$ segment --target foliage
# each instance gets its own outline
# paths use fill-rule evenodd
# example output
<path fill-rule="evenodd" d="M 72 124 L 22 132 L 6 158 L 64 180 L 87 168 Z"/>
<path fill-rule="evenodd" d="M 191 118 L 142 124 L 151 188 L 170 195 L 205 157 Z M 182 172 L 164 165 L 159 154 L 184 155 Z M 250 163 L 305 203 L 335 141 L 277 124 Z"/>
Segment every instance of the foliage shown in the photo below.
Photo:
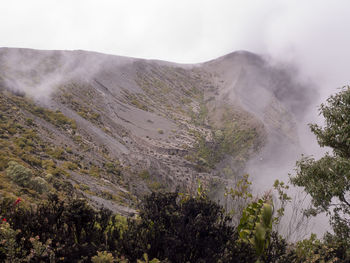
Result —
<path fill-rule="evenodd" d="M 244 242 L 239 242 L 239 237 L 237 232 L 236 230 L 234 234 L 232 237 L 232 241 L 227 244 L 227 249 L 226 247 L 225 253 L 221 262 L 234 263 L 255 263 L 257 259 L 256 253 L 255 249 L 251 246 L 251 244 Z"/>
<path fill-rule="evenodd" d="M 11 228 L 10 224 L 7 222 L 3 221 L 0 225 L 0 252 L 1 254 L 0 259 L 6 259 L 8 263 L 9 262 L 20 262 L 20 258 L 22 258 L 23 257 L 22 252 L 19 245 L 17 243 L 16 238 L 18 234 L 20 231 L 19 230 L 15 231 L 15 230 Z"/>
<path fill-rule="evenodd" d="M 12 162 L 9 162 L 8 167 L 6 170 L 6 172 L 7 176 L 11 178 L 12 181 L 21 186 L 25 187 L 29 186 L 30 182 L 30 178 L 31 179 L 33 175 L 31 170 L 21 165 L 14 161 L 10 161 Z"/>
<path fill-rule="evenodd" d="M 320 112 L 325 119 L 325 127 L 320 127 L 319 125 L 315 124 L 310 125 L 312 131 L 317 137 L 318 143 L 322 146 L 326 146 L 331 147 L 335 155 L 345 158 L 350 158 L 350 111 L 349 107 L 350 103 L 350 86 L 345 87 L 338 93 L 329 97 L 327 100 L 327 104 L 322 104 L 320 108 Z"/>
<path fill-rule="evenodd" d="M 136 218 L 128 219 L 119 215 L 113 215 L 110 211 L 103 209 L 95 210 L 83 199 L 60 200 L 56 195 L 51 195 L 48 201 L 43 202 L 36 206 L 25 207 L 21 205 L 21 199 L 13 200 L 3 199 L 0 205 L 0 214 L 9 221 L 0 224 L 0 260 L 12 262 L 113 262 L 147 262 L 152 263 L 163 262 L 256 262 L 259 256 L 250 242 L 243 242 L 235 228 L 230 223 L 230 218 L 225 213 L 222 207 L 208 200 L 203 187 L 199 186 L 197 196 L 182 195 L 175 193 L 154 193 L 146 197 L 140 205 L 140 213 Z M 264 252 L 264 256 L 260 258 L 266 262 L 293 262 L 284 240 L 274 233 L 269 234 L 269 245 Z M 269 219 L 265 218 L 266 208 L 262 207 L 261 224 L 268 224 Z"/>
<path fill-rule="evenodd" d="M 294 262 L 295 260 L 295 254 L 293 249 L 291 249 L 291 245 L 287 243 L 285 239 L 279 235 L 276 231 L 272 231 L 270 235 L 270 238 L 269 245 L 265 252 L 263 259 L 264 262 Z"/>
<path fill-rule="evenodd" d="M 70 161 L 67 161 L 63 163 L 63 167 L 70 170 L 75 170 L 79 167 L 78 166 L 77 164 Z"/>
<path fill-rule="evenodd" d="M 123 241 L 123 250 L 125 255 L 129 255 L 129 259 L 133 261 L 141 257 L 145 251 L 150 258 L 157 258 L 161 260 L 167 259 L 171 262 L 215 262 L 223 256 L 226 244 L 230 239 L 234 230 L 229 224 L 230 219 L 225 215 L 223 209 L 216 204 L 204 198 L 188 198 L 182 202 L 177 193 L 154 193 L 144 199 L 140 211 L 140 221 L 129 221 L 129 229 L 125 234 Z"/>
<path fill-rule="evenodd" d="M 57 110 L 58 111 L 53 111 L 36 105 L 31 101 L 29 99 L 25 99 L 20 96 L 11 96 L 10 99 L 20 107 L 28 111 L 34 115 L 38 117 L 42 118 L 56 126 L 65 129 L 69 128 L 73 130 L 74 130 L 78 127 L 76 127 L 76 123 L 74 120 L 67 117 L 61 112 Z M 30 123 L 29 124 L 29 125 L 33 125 L 32 121 L 25 120 Z"/>
<path fill-rule="evenodd" d="M 40 177 L 35 177 L 31 180 L 30 181 L 30 188 L 31 188 L 37 192 L 41 194 L 49 189 L 49 186 L 45 179 Z"/>
<path fill-rule="evenodd" d="M 265 254 L 265 250 L 269 247 L 270 243 L 270 237 L 272 230 L 273 208 L 271 204 L 267 202 L 260 198 L 257 202 L 253 202 L 244 209 L 240 222 L 237 229 L 239 234 L 240 239 L 244 242 L 252 244 L 255 248 L 257 254 L 259 258 L 263 258 Z"/>
<path fill-rule="evenodd" d="M 143 258 L 143 260 L 137 260 L 137 263 L 159 263 L 161 262 L 157 259 L 155 259 L 149 260 L 147 253 L 144 253 Z"/>
<path fill-rule="evenodd" d="M 225 107 L 220 125 L 214 125 L 211 130 L 210 139 L 208 141 L 208 134 L 195 130 L 190 130 L 190 133 L 195 137 L 196 141 L 193 152 L 186 158 L 191 161 L 196 162 L 198 170 L 204 170 L 213 169 L 217 163 L 223 160 L 226 156 L 231 156 L 237 170 L 242 169 L 253 149 L 259 148 L 261 141 L 258 131 L 254 128 L 248 125 L 234 112 L 229 107 Z M 207 109 L 202 112 L 202 107 L 200 113 L 207 113 Z M 206 114 L 205 117 L 201 116 L 200 118 L 207 118 Z"/>
<path fill-rule="evenodd" d="M 152 176 L 148 170 L 142 170 L 138 172 L 137 176 L 145 182 L 148 188 L 149 189 L 153 192 L 158 191 L 163 191 L 166 189 L 166 185 L 156 180 L 158 179 L 153 175 Z"/>
<path fill-rule="evenodd" d="M 109 162 L 105 163 L 106 172 L 112 174 L 120 176 L 121 174 L 121 170 L 120 165 L 118 161 L 114 162 Z"/>
<path fill-rule="evenodd" d="M 334 230 L 337 235 L 343 236 L 348 244 L 350 241 L 350 225 L 349 221 L 350 211 L 350 202 L 349 198 L 350 192 L 350 97 L 350 87 L 344 87 L 340 92 L 332 96 L 327 99 L 327 104 L 322 104 L 320 108 L 320 112 L 325 119 L 325 127 L 314 124 L 310 125 L 312 132 L 317 136 L 317 140 L 320 146 L 325 146 L 329 147 L 333 150 L 333 154 L 327 154 L 317 161 L 312 157 L 303 157 L 297 164 L 296 176 L 291 178 L 291 182 L 295 185 L 303 187 L 308 194 L 312 197 L 313 208 L 308 213 L 315 215 L 323 211 L 331 214 L 331 222 Z"/>
<path fill-rule="evenodd" d="M 31 237 L 29 240 L 32 246 L 32 250 L 31 248 L 29 255 L 26 258 L 28 262 L 32 261 L 37 262 L 39 262 L 43 260 L 46 260 L 51 263 L 56 262 L 55 254 L 51 247 L 52 240 L 48 239 L 44 244 L 40 241 L 40 237 L 38 236 L 34 236 L 36 237 Z"/>
<path fill-rule="evenodd" d="M 230 203 L 233 203 L 234 207 L 231 208 L 228 212 L 232 215 L 239 215 L 240 218 L 244 208 L 246 207 L 248 203 L 253 197 L 251 193 L 250 188 L 251 183 L 249 180 L 249 175 L 245 173 L 242 178 L 238 180 L 233 188 L 227 189 L 226 188 L 225 197 L 230 197 Z"/>
<path fill-rule="evenodd" d="M 52 191 L 61 196 L 82 195 L 78 188 L 74 189 L 68 178 L 73 174 L 80 177 L 90 172 L 92 176 L 102 177 L 114 183 L 122 183 L 123 179 L 121 175 L 122 168 L 103 151 L 95 150 L 102 158 L 94 156 L 85 159 L 87 148 L 85 135 L 79 134 L 74 120 L 69 118 L 60 112 L 41 107 L 25 96 L 17 96 L 9 92 L 1 90 L 0 97 L 0 197 L 11 197 L 20 195 L 29 202 L 36 203 L 47 198 L 48 193 Z M 27 173 L 23 170 L 15 176 L 8 176 L 9 173 L 14 175 L 14 171 L 10 171 L 13 167 L 8 165 L 12 161 L 30 170 L 32 173 Z M 90 189 L 92 194 L 97 196 L 100 192 L 99 187 Z M 61 136 L 66 137 L 68 141 L 73 140 L 69 145 L 62 143 Z M 135 197 L 131 194 L 123 198 L 127 201 Z M 102 166 L 103 161 L 113 165 Z"/>
<path fill-rule="evenodd" d="M 33 173 L 30 169 L 23 166 L 14 161 L 10 161 L 6 170 L 6 173 L 9 178 L 13 181 L 20 186 L 25 187 L 31 188 L 32 189 L 39 193 L 41 193 L 44 191 L 48 190 L 49 186 L 45 179 L 44 179 L 40 177 L 33 177 Z"/>
<path fill-rule="evenodd" d="M 273 187 L 277 192 L 278 194 L 279 208 L 275 210 L 277 214 L 274 218 L 274 224 L 277 225 L 281 222 L 282 217 L 284 216 L 286 204 L 291 201 L 291 197 L 289 196 L 288 195 L 286 191 L 289 189 L 289 185 L 285 184 L 283 181 L 275 180 Z"/>
<path fill-rule="evenodd" d="M 6 218 L 16 233 L 16 238 L 17 245 L 26 257 L 39 258 L 45 262 L 49 262 L 50 258 L 56 257 L 56 262 L 75 262 L 84 258 L 90 258 L 97 254 L 97 250 L 102 249 L 114 252 L 117 248 L 117 243 L 120 238 L 121 232 L 119 231 L 120 221 L 117 217 L 112 215 L 110 211 L 106 210 L 101 210 L 95 211 L 82 199 L 73 199 L 67 202 L 60 201 L 57 196 L 52 195 L 47 202 L 42 203 L 36 207 L 32 207 L 29 209 L 19 206 L 14 209 L 13 202 L 3 201 L 0 207 L 2 215 Z M 3 253 L 0 258 L 6 258 L 9 254 Z M 4 251 L 5 247 L 0 244 L 0 251 Z M 19 244 L 18 240 L 24 241 Z M 33 250 L 36 253 L 32 254 Z"/>
<path fill-rule="evenodd" d="M 91 259 L 92 263 L 111 263 L 115 262 L 115 260 L 112 254 L 113 253 L 108 253 L 107 251 L 103 251 L 103 252 L 98 251 L 98 253 L 97 255 L 92 257 Z"/>
<path fill-rule="evenodd" d="M 54 148 L 49 150 L 48 153 L 51 156 L 56 159 L 62 160 L 66 157 L 64 157 L 65 153 L 65 150 L 62 148 L 60 147 L 56 147 Z"/>
<path fill-rule="evenodd" d="M 325 262 L 329 263 L 334 262 L 340 262 L 336 255 L 336 251 L 334 247 L 329 246 L 326 242 L 323 242 L 317 238 L 315 234 L 311 234 L 310 238 L 297 242 L 296 246 L 295 253 L 299 262 L 305 262 L 309 263 L 314 262 Z"/>

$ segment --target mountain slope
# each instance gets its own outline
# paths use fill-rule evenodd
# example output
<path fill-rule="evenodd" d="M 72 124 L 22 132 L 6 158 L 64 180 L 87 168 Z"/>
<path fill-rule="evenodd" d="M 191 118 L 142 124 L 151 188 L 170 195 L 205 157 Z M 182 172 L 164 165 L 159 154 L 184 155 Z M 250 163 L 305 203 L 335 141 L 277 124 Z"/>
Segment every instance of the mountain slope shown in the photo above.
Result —
<path fill-rule="evenodd" d="M 245 171 L 247 161 L 253 157 L 270 141 L 298 145 L 295 120 L 308 102 L 308 89 L 294 81 L 289 72 L 271 66 L 259 56 L 246 52 L 236 52 L 206 63 L 189 65 L 121 57 L 82 51 L 44 51 L 1 48 L 0 52 L 1 126 L 2 130 L 1 145 L 1 161 L 2 195 L 26 195 L 34 200 L 43 196 L 50 190 L 57 191 L 63 195 L 81 195 L 89 199 L 93 204 L 106 206 L 119 213 L 133 213 L 130 209 L 138 198 L 149 191 L 176 190 L 187 192 L 195 191 L 199 179 L 209 186 L 214 196 L 216 190 L 232 183 Z M 48 186 L 38 194 L 33 186 L 19 186 L 9 175 L 10 171 L 6 168 L 11 160 L 32 170 L 33 176 Z M 57 181 L 66 185 L 67 189 L 57 186 Z M 30 161 L 28 156 L 34 157 L 36 161 Z"/>

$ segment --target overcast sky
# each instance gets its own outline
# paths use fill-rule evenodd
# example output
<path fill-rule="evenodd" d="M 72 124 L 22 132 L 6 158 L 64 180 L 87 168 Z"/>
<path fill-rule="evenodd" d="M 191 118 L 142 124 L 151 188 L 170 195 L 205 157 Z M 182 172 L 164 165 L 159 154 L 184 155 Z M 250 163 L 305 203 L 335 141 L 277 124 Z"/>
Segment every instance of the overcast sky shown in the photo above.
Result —
<path fill-rule="evenodd" d="M 165 0 L 127 0 L 123 1 L 113 0 L 108 1 L 104 0 L 59 0 L 55 1 L 45 0 L 20 1 L 12 0 L 2 0 L 0 22 L 1 46 L 22 47 L 29 47 L 43 49 L 84 49 L 120 55 L 148 58 L 156 58 L 180 62 L 196 62 L 211 59 L 238 49 L 260 50 L 265 26 L 272 17 L 273 10 L 280 8 L 276 1 L 241 1 Z"/>
<path fill-rule="evenodd" d="M 292 62 L 298 65 L 305 74 L 325 85 L 340 86 L 348 83 L 348 66 L 350 59 L 350 1 L 344 0 L 310 0 L 306 1 L 288 0 L 211 0 L 127 0 L 123 1 L 113 0 L 30 0 L 0 0 L 0 46 L 45 49 L 81 49 L 134 57 L 159 59 L 185 63 L 202 62 L 238 50 L 247 50 L 270 56 L 276 60 Z"/>

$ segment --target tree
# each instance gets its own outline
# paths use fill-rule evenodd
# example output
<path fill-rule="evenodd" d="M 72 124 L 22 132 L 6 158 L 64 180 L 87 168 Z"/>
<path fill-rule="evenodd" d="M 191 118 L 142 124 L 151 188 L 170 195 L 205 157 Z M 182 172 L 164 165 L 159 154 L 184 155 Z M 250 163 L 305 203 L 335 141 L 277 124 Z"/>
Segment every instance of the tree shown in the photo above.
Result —
<path fill-rule="evenodd" d="M 322 104 L 320 108 L 320 113 L 325 119 L 324 127 L 314 124 L 310 125 L 311 130 L 317 137 L 317 141 L 321 147 L 330 147 L 333 153 L 328 153 L 320 159 L 316 160 L 312 157 L 303 157 L 297 163 L 296 176 L 290 178 L 293 184 L 304 188 L 307 193 L 311 195 L 313 208 L 308 212 L 314 215 L 323 212 L 328 213 L 331 217 L 331 221 L 335 234 L 346 242 L 350 242 L 350 223 L 349 219 L 350 215 L 350 86 L 343 88 L 340 92 L 329 97 L 326 104 Z"/>

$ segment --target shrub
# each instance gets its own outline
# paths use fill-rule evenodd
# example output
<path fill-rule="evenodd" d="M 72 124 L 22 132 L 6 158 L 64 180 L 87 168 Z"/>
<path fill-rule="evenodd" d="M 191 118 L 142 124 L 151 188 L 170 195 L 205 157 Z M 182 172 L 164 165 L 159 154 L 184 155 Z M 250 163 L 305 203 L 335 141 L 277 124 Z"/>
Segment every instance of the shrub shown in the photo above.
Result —
<path fill-rule="evenodd" d="M 44 169 L 55 168 L 56 166 L 53 160 L 49 159 L 47 160 L 42 160 L 42 166 Z"/>
<path fill-rule="evenodd" d="M 141 179 L 145 180 L 149 180 L 150 178 L 150 174 L 148 170 L 143 170 L 141 171 L 140 171 L 138 175 Z"/>
<path fill-rule="evenodd" d="M 93 257 L 92 258 L 92 263 L 111 263 L 115 262 L 115 260 L 112 254 L 107 252 L 107 251 L 100 252 L 100 250 L 97 255 Z"/>
<path fill-rule="evenodd" d="M 108 162 L 103 165 L 105 166 L 107 173 L 108 173 L 116 175 L 120 175 L 121 172 L 120 167 L 118 163 L 119 162 Z"/>
<path fill-rule="evenodd" d="M 31 165 L 32 166 L 37 166 L 41 167 L 42 165 L 42 161 L 33 155 L 31 154 L 23 154 L 21 158 L 27 163 Z"/>
<path fill-rule="evenodd" d="M 63 163 L 63 167 L 70 170 L 75 170 L 79 167 L 78 166 L 77 164 L 70 161 L 66 161 Z"/>
<path fill-rule="evenodd" d="M 215 262 L 223 256 L 226 244 L 231 238 L 234 231 L 233 227 L 229 225 L 230 220 L 219 205 L 206 199 L 201 199 L 191 198 L 184 200 L 179 199 L 178 193 L 154 193 L 144 199 L 141 208 L 140 213 L 141 221 L 129 221 L 128 231 L 125 233 L 123 241 L 123 252 L 132 262 L 142 257 L 145 252 L 152 258 L 157 258 L 161 260 L 167 259 L 171 262 Z"/>
<path fill-rule="evenodd" d="M 6 262 L 20 262 L 18 257 L 21 257 L 20 253 L 21 251 L 19 246 L 16 241 L 16 236 L 18 235 L 19 231 L 15 231 L 15 230 L 11 228 L 10 224 L 6 222 L 1 222 L 0 227 L 0 238 L 2 241 L 0 252 L 0 259 L 2 260 L 7 259 L 8 261 Z"/>
<path fill-rule="evenodd" d="M 4 170 L 8 165 L 8 157 L 1 154 L 0 157 L 0 171 Z"/>
<path fill-rule="evenodd" d="M 34 177 L 30 182 L 30 188 L 41 194 L 42 193 L 45 191 L 47 191 L 49 188 L 48 184 L 45 179 L 44 179 L 40 177 Z"/>
<path fill-rule="evenodd" d="M 117 243 L 120 238 L 119 229 L 120 220 L 116 217 L 112 215 L 110 211 L 104 209 L 96 211 L 90 207 L 86 201 L 82 199 L 75 199 L 65 202 L 61 200 L 55 195 L 50 195 L 49 200 L 27 209 L 21 206 L 17 206 L 14 214 L 13 205 L 13 201 L 9 202 L 5 200 L 0 204 L 0 210 L 2 214 L 9 222 L 13 230 L 6 230 L 12 237 L 7 239 L 21 241 L 21 243 L 14 243 L 11 245 L 17 252 L 12 255 L 7 252 L 8 243 L 0 243 L 0 258 L 1 262 L 25 262 L 23 261 L 14 261 L 10 259 L 18 256 L 18 251 L 27 258 L 34 252 L 31 262 L 82 262 L 90 262 L 91 258 L 96 255 L 98 250 L 113 251 L 117 250 Z M 2 235 L 2 228 L 3 224 L 0 223 L 0 235 Z M 54 256 L 58 261 L 50 261 Z M 40 253 L 34 248 L 41 248 Z"/>
<path fill-rule="evenodd" d="M 28 126 L 30 126 L 34 125 L 34 120 L 30 118 L 27 118 L 25 121 Z"/>
<path fill-rule="evenodd" d="M 95 177 L 99 178 L 100 176 L 100 171 L 99 167 L 92 165 L 89 170 L 89 175 Z"/>
<path fill-rule="evenodd" d="M 63 160 L 64 158 L 65 150 L 63 148 L 59 147 L 55 148 L 54 148 L 48 151 L 48 154 L 52 156 L 53 158 Z"/>
<path fill-rule="evenodd" d="M 25 187 L 29 186 L 30 180 L 31 179 L 33 175 L 31 170 L 21 165 L 14 161 L 10 161 L 6 170 L 6 173 L 9 178 L 17 184 L 23 187 Z"/>
<path fill-rule="evenodd" d="M 258 258 L 254 248 L 247 242 L 241 242 L 238 233 L 231 224 L 222 207 L 206 199 L 205 194 L 200 194 L 197 198 L 186 195 L 183 199 L 176 193 L 153 193 L 145 198 L 140 207 L 140 215 L 135 219 L 127 219 L 119 215 L 113 215 L 111 211 L 103 209 L 95 210 L 83 199 L 74 198 L 67 201 L 60 200 L 57 195 L 49 195 L 48 200 L 27 208 L 18 204 L 14 206 L 14 200 L 4 199 L 0 203 L 0 214 L 7 219 L 9 223 L 0 223 L 0 262 L 137 262 L 141 263 L 174 262 L 255 262 Z M 263 262 L 309 262 L 301 256 L 297 258 L 293 253 L 286 252 L 287 243 L 276 234 L 272 233 L 269 247 L 266 252 Z"/>

